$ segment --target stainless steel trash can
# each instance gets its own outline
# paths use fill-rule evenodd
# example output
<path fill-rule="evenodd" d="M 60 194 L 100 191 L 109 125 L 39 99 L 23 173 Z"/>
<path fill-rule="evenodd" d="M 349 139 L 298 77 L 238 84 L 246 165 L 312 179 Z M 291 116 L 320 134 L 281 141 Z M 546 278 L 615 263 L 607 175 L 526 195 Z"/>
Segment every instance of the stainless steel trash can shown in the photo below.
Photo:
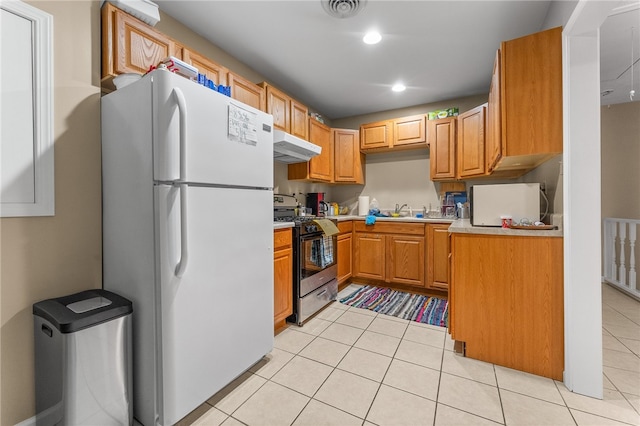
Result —
<path fill-rule="evenodd" d="M 133 421 L 132 398 L 132 381 L 131 326 L 132 302 L 118 295 L 102 289 L 94 289 L 63 297 L 41 301 L 33 305 L 34 323 L 36 391 L 36 425 L 131 425 Z"/>

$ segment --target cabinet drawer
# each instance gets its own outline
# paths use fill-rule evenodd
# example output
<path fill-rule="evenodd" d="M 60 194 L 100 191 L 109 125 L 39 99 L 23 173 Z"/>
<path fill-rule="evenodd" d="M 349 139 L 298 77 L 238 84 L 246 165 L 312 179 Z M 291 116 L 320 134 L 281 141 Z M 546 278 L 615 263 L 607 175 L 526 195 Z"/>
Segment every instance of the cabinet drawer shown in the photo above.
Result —
<path fill-rule="evenodd" d="M 351 232 L 352 232 L 353 228 L 353 221 L 347 221 L 345 222 L 338 222 L 337 226 L 339 230 L 340 233 Z"/>
<path fill-rule="evenodd" d="M 417 235 L 425 235 L 425 225 L 421 223 L 401 223 L 379 222 L 372 225 L 367 225 L 362 221 L 358 221 L 353 225 L 356 232 L 386 233 Z"/>
<path fill-rule="evenodd" d="M 282 229 L 274 231 L 274 250 L 280 249 L 284 247 L 290 247 L 292 244 L 292 233 L 291 229 Z"/>

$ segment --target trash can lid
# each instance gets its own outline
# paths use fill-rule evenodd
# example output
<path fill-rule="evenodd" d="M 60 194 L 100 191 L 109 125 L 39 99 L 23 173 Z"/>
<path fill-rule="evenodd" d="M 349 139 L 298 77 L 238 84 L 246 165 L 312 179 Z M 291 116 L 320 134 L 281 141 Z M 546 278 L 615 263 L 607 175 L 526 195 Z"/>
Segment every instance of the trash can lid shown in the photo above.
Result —
<path fill-rule="evenodd" d="M 52 324 L 62 333 L 72 333 L 132 313 L 132 302 L 121 296 L 103 289 L 93 289 L 62 297 L 42 301 L 33 305 L 33 314 L 47 320 Z"/>

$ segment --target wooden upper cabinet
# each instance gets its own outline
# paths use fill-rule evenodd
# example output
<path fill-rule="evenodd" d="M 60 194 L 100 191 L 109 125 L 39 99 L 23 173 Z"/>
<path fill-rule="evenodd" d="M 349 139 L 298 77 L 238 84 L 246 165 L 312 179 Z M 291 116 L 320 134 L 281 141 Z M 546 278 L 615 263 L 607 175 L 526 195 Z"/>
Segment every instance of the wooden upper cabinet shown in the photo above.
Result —
<path fill-rule="evenodd" d="M 422 147 L 427 148 L 426 133 L 426 115 L 418 115 L 413 116 L 400 118 L 393 121 L 394 129 L 393 147 Z"/>
<path fill-rule="evenodd" d="M 182 50 L 182 60 L 188 64 L 192 65 L 197 68 L 199 73 L 205 75 L 208 79 L 212 81 L 217 85 L 227 85 L 227 79 L 228 69 L 216 63 L 194 51 L 185 47 Z"/>
<path fill-rule="evenodd" d="M 313 157 L 307 162 L 288 164 L 288 180 L 301 180 L 332 183 L 333 179 L 334 163 L 333 138 L 332 129 L 317 120 L 313 118 L 309 118 L 309 141 L 321 147 L 321 154 Z"/>
<path fill-rule="evenodd" d="M 263 88 L 265 92 L 266 102 L 266 112 L 272 114 L 274 118 L 274 127 L 305 140 L 309 139 L 308 122 L 308 108 L 290 97 L 286 94 L 268 83 L 263 82 L 258 85 Z"/>
<path fill-rule="evenodd" d="M 450 117 L 441 119 L 427 121 L 427 135 L 430 148 L 430 174 L 431 180 L 454 180 L 456 176 L 455 169 L 455 152 L 456 130 L 456 117 Z"/>
<path fill-rule="evenodd" d="M 293 135 L 303 139 L 308 140 L 309 136 L 309 113 L 308 108 L 304 105 L 298 102 L 291 98 L 290 111 L 290 133 Z"/>
<path fill-rule="evenodd" d="M 231 87 L 231 97 L 250 106 L 263 111 L 265 110 L 265 98 L 264 89 L 256 84 L 230 71 L 229 70 L 227 80 L 227 85 Z"/>
<path fill-rule="evenodd" d="M 500 96 L 502 158 L 494 169 L 500 170 L 521 168 L 525 171 L 533 168 L 555 155 L 562 153 L 563 145 L 562 117 L 563 113 L 562 86 L 562 46 L 561 35 L 562 29 L 558 27 L 501 43 Z"/>
<path fill-rule="evenodd" d="M 360 128 L 361 141 L 360 148 L 364 151 L 382 151 L 398 149 L 406 149 L 427 148 L 426 131 L 426 115 L 417 115 L 389 120 L 364 124 Z"/>
<path fill-rule="evenodd" d="M 364 184 L 364 180 L 363 165 L 365 161 L 364 156 L 360 151 L 359 144 L 359 133 L 357 130 L 345 129 L 333 129 L 334 153 L 334 182 L 339 183 Z"/>
<path fill-rule="evenodd" d="M 266 112 L 273 116 L 274 123 L 274 127 L 284 131 L 290 134 L 290 98 L 282 92 L 274 87 L 263 82 L 259 84 L 265 91 L 266 101 Z"/>
<path fill-rule="evenodd" d="M 360 147 L 362 150 L 381 149 L 388 148 L 391 146 L 393 139 L 393 130 L 394 128 L 392 119 L 384 121 L 364 124 L 360 127 Z"/>
<path fill-rule="evenodd" d="M 310 170 L 309 175 L 312 180 L 331 182 L 333 179 L 333 169 L 334 155 L 332 139 L 332 132 L 329 127 L 313 118 L 309 118 L 309 141 L 320 146 L 322 150 L 321 154 L 311 158 L 310 163 Z"/>
<path fill-rule="evenodd" d="M 486 170 L 485 163 L 485 142 L 486 112 L 487 104 L 483 104 L 458 116 L 457 121 L 457 136 L 458 136 L 456 149 L 457 165 L 457 176 L 462 179 L 465 178 L 484 175 Z"/>
<path fill-rule="evenodd" d="M 175 43 L 172 39 L 134 17 L 122 11 L 111 4 L 107 2 L 102 9 L 102 76 L 103 86 L 108 89 L 115 89 L 112 83 L 112 78 L 121 73 L 131 73 L 144 74 L 153 66 L 157 66 L 159 62 L 169 56 L 180 57 L 181 55 Z"/>
<path fill-rule="evenodd" d="M 500 85 L 501 51 L 498 50 L 495 57 L 491 83 L 489 92 L 487 110 L 487 124 L 485 138 L 486 173 L 491 173 L 497 163 L 501 158 L 502 154 L 501 147 L 501 111 Z"/>

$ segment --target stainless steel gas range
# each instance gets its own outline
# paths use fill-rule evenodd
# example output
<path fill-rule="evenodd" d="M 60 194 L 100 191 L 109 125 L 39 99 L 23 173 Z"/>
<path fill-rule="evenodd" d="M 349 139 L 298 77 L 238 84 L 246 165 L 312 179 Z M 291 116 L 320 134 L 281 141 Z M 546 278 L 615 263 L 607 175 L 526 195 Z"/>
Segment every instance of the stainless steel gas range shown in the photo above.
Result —
<path fill-rule="evenodd" d="M 329 236 L 325 234 L 316 220 L 325 218 L 313 216 L 296 216 L 296 209 L 297 203 L 294 197 L 275 194 L 274 199 L 274 222 L 294 222 L 292 242 L 293 252 L 293 314 L 286 319 L 300 326 L 310 317 L 336 298 L 338 290 L 337 279 L 337 235 Z M 336 219 L 328 219 L 335 223 Z"/>

